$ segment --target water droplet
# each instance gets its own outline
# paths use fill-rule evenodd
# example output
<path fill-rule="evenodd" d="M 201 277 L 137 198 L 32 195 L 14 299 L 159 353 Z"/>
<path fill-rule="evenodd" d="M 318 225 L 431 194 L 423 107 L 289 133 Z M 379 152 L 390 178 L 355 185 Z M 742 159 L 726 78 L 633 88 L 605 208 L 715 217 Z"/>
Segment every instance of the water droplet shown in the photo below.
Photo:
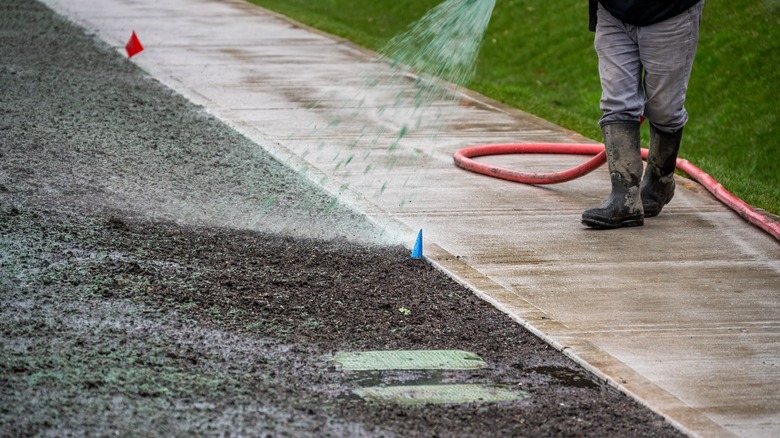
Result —
<path fill-rule="evenodd" d="M 405 136 L 407 134 L 408 130 L 408 125 L 406 124 L 404 124 L 401 129 L 398 136 L 399 140 Z"/>

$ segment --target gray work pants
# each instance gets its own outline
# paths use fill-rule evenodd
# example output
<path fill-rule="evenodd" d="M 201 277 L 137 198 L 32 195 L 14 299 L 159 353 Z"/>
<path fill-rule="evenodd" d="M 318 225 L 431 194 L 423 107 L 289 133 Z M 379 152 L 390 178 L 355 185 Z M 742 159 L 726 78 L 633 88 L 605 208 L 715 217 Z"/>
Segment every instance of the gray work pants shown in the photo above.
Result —
<path fill-rule="evenodd" d="M 661 131 L 668 133 L 676 132 L 686 124 L 688 117 L 684 104 L 691 70 L 697 46 L 704 0 L 675 17 L 647 26 L 635 26 L 620 21 L 599 5 L 598 20 L 594 45 L 599 59 L 599 70 L 602 88 L 601 108 L 603 115 L 600 121 L 601 126 L 615 122 L 638 121 L 642 115 Z"/>

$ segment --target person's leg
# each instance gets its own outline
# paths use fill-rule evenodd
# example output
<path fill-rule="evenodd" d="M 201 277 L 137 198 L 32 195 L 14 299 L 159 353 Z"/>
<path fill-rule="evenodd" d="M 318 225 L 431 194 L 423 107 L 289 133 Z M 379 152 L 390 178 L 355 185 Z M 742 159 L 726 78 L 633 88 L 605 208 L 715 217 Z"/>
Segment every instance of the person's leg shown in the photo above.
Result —
<path fill-rule="evenodd" d="M 684 107 L 688 84 L 697 47 L 703 5 L 703 1 L 677 16 L 659 23 L 637 28 L 636 36 L 640 55 L 640 61 L 645 70 L 643 83 L 645 96 L 644 117 L 663 133 L 674 133 L 685 125 L 688 119 L 688 115 Z"/>
<path fill-rule="evenodd" d="M 636 39 L 638 27 L 626 24 L 612 16 L 607 10 L 599 6 L 598 11 L 598 20 L 595 36 L 594 45 L 598 58 L 598 64 L 602 93 L 600 105 L 603 114 L 600 120 L 600 126 L 614 122 L 639 121 L 643 112 L 644 100 L 642 85 L 642 66 L 640 57 L 639 46 Z"/>
<path fill-rule="evenodd" d="M 669 20 L 639 29 L 637 36 L 640 49 L 642 63 L 645 69 L 644 86 L 646 97 L 644 116 L 650 121 L 650 148 L 647 161 L 647 166 L 641 185 L 641 192 L 645 217 L 658 216 L 663 206 L 670 202 L 674 194 L 675 186 L 673 174 L 685 124 L 689 120 L 684 105 L 690 75 L 696 51 L 704 0 L 685 12 Z"/>
<path fill-rule="evenodd" d="M 642 166 L 639 144 L 639 129 L 644 99 L 641 86 L 642 68 L 639 56 L 639 48 L 636 41 L 636 27 L 627 25 L 616 18 L 600 7 L 594 45 L 599 58 L 599 70 L 602 87 L 601 107 L 603 115 L 600 121 L 604 138 L 612 190 L 608 199 L 599 207 L 586 210 L 582 216 L 582 223 L 587 226 L 598 228 L 615 228 L 629 226 L 639 226 L 643 224 L 643 214 L 639 188 Z"/>

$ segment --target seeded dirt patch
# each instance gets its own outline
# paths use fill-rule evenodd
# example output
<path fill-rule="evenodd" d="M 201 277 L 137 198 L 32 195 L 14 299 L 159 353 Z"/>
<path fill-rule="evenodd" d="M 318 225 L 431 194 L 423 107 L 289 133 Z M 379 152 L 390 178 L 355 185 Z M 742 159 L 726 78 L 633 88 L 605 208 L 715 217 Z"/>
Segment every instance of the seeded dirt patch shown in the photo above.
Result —
<path fill-rule="evenodd" d="M 677 430 L 627 396 L 595 380 L 582 369 L 423 260 L 410 260 L 408 249 L 372 241 L 378 230 L 335 200 L 290 173 L 258 147 L 154 81 L 119 54 L 38 3 L 27 0 L 0 0 L 0 336 L 0 436 L 74 435 L 433 436 L 680 436 Z M 344 370 L 332 359 L 337 353 L 382 350 L 446 350 L 474 352 L 486 366 L 467 370 Z M 444 384 L 478 384 L 523 392 L 529 396 L 492 403 L 406 404 L 369 402 L 359 396 L 361 388 Z"/>

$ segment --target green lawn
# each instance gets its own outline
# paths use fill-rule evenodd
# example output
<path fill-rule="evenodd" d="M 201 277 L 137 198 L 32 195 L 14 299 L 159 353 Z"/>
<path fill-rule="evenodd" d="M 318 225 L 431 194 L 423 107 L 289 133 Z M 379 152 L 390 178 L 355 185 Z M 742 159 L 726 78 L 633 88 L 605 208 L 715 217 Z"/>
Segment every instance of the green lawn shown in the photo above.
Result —
<path fill-rule="evenodd" d="M 780 155 L 777 124 L 780 113 L 780 0 L 733 0 L 729 2 L 711 0 L 706 6 L 699 48 L 686 104 L 690 115 L 681 155 L 711 175 L 730 191 L 752 205 L 780 215 Z M 567 0 L 498 0 L 478 63 L 477 73 L 469 88 L 597 140 L 602 140 L 598 126 L 600 89 L 591 33 L 587 29 L 587 2 Z M 375 50 L 438 4 L 441 0 L 250 0 L 255 3 Z"/>

